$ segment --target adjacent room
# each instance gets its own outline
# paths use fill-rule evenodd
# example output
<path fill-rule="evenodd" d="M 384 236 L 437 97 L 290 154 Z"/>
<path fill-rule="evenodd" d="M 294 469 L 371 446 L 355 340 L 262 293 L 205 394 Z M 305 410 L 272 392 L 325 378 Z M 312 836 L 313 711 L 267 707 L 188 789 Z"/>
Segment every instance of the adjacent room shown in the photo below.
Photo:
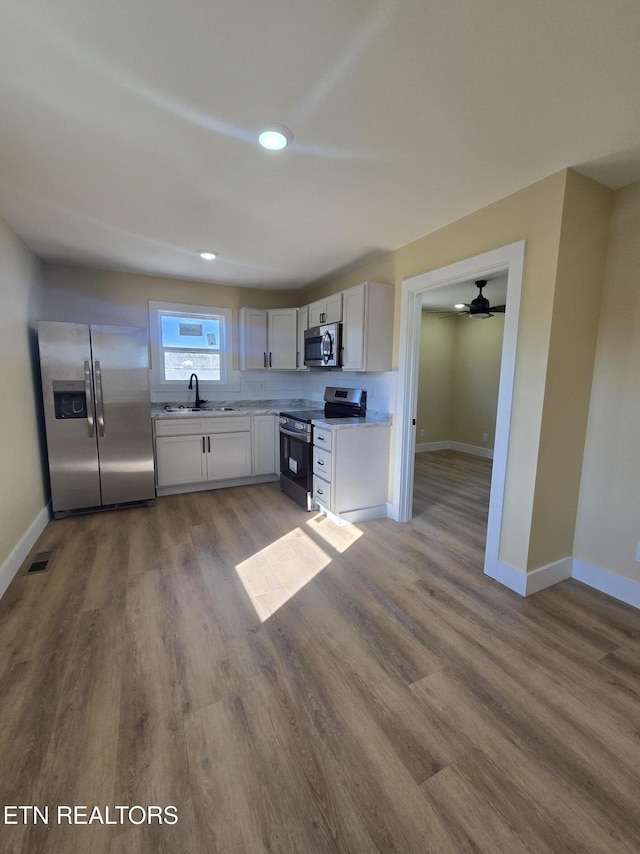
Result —
<path fill-rule="evenodd" d="M 640 383 L 640 111 L 638 105 L 640 9 L 636 2 L 434 4 L 417 0 L 377 3 L 151 2 L 37 0 L 0 9 L 0 391 L 0 754 L 1 850 L 15 854 L 204 854 L 428 852 L 634 852 L 638 851 L 640 582 Z"/>

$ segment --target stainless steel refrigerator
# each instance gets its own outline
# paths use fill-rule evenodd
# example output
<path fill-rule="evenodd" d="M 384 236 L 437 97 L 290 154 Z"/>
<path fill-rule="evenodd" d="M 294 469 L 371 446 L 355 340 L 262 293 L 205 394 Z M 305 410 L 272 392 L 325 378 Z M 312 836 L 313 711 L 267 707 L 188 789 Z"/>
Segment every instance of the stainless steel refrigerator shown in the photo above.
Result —
<path fill-rule="evenodd" d="M 72 512 L 155 500 L 155 484 L 149 385 L 147 329 L 41 321 L 37 324 L 53 512 L 57 518 Z"/>

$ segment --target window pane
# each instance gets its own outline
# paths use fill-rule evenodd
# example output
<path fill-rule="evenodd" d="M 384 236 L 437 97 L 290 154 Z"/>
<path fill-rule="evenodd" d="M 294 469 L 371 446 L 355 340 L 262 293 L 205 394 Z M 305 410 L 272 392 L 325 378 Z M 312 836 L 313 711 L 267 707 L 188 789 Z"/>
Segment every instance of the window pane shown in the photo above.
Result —
<path fill-rule="evenodd" d="M 220 354 L 216 353 L 164 351 L 164 381 L 179 380 L 188 381 L 192 373 L 196 373 L 200 381 L 220 381 Z"/>
<path fill-rule="evenodd" d="M 214 318 L 181 316 L 162 314 L 161 319 L 161 347 L 171 347 L 207 350 L 218 350 L 220 346 L 220 318 Z"/>

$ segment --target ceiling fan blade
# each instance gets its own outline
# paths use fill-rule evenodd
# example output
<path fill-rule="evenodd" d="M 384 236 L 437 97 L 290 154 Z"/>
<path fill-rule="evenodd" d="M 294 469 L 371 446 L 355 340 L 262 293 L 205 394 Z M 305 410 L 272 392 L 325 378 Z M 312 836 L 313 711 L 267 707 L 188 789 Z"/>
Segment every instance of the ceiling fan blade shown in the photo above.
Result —
<path fill-rule="evenodd" d="M 504 313 L 506 308 L 506 304 L 501 306 L 491 306 L 490 310 L 491 312 L 495 312 Z"/>

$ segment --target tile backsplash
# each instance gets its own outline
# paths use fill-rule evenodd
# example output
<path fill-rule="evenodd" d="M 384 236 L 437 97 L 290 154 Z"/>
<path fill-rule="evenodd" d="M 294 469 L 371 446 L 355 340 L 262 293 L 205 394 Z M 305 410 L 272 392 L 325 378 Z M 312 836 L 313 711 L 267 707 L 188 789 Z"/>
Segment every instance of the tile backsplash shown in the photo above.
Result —
<path fill-rule="evenodd" d="M 213 393 L 202 383 L 200 393 L 203 398 L 216 403 L 243 400 L 304 399 L 322 404 L 325 388 L 330 385 L 351 388 L 362 388 L 367 391 L 368 409 L 372 411 L 391 413 L 395 411 L 397 372 L 373 373 L 344 372 L 320 369 L 306 372 L 280 371 L 234 371 L 232 377 L 232 389 Z M 188 390 L 186 382 L 184 393 L 171 392 L 171 401 L 167 400 L 165 392 L 151 392 L 152 403 L 190 403 L 195 392 Z"/>

